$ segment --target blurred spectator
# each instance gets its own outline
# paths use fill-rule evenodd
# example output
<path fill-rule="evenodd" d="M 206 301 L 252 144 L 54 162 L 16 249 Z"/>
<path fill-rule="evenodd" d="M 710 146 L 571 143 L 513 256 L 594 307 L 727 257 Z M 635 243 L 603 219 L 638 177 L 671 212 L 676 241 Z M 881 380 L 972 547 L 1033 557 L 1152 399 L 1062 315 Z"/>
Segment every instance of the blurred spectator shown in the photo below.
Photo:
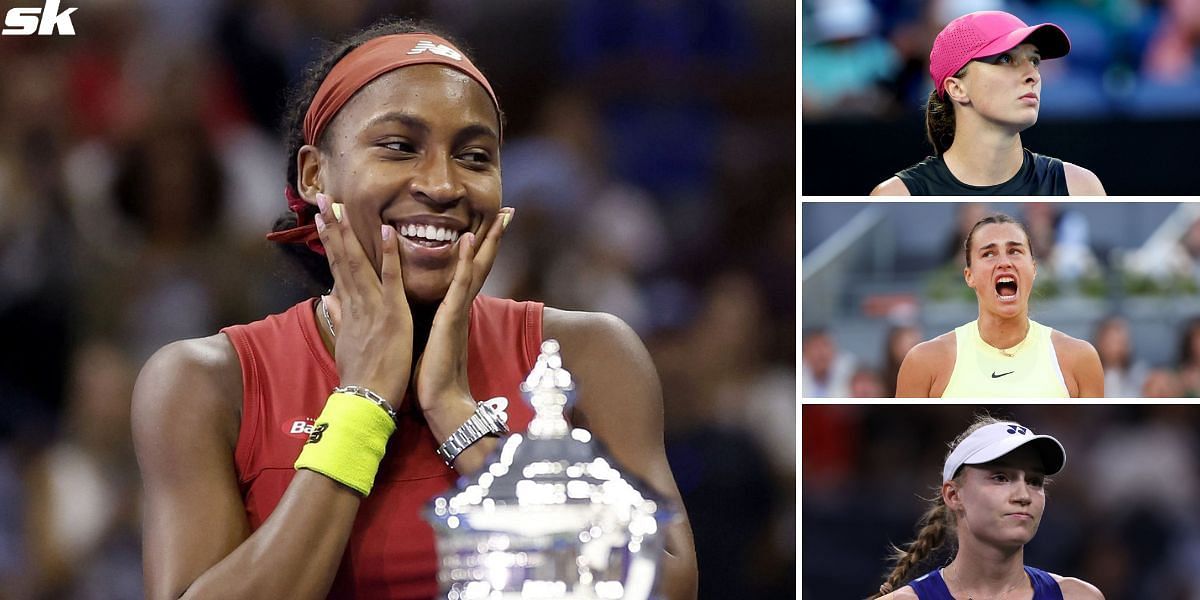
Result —
<path fill-rule="evenodd" d="M 1194 416 L 1194 407 L 1175 405 L 1148 405 L 1140 410 L 1144 415 L 1135 422 L 1110 427 L 1098 437 L 1088 456 L 1086 467 L 1091 498 L 1101 509 L 1128 515 L 1141 507 L 1151 512 L 1192 521 L 1196 519 L 1195 507 L 1200 503 L 1200 464 L 1197 460 L 1200 444 L 1199 433 L 1189 418 Z"/>
<path fill-rule="evenodd" d="M 1149 43 L 1145 58 L 1145 70 L 1149 76 L 1162 81 L 1179 82 L 1195 77 L 1197 69 L 1197 56 L 1200 51 L 1200 0 L 1164 0 L 1165 10 Z"/>
<path fill-rule="evenodd" d="M 0 582 L 6 598 L 30 598 L 32 582 L 28 576 L 31 560 L 25 547 L 28 527 L 25 517 L 26 506 L 28 502 L 28 490 L 22 477 L 26 453 L 10 440 L 0 441 Z"/>
<path fill-rule="evenodd" d="M 960 267 L 965 267 L 964 254 L 965 241 L 975 224 L 992 213 L 987 204 L 972 202 L 956 204 L 956 228 L 946 240 L 944 254 L 946 262 L 952 263 Z"/>
<path fill-rule="evenodd" d="M 1175 405 L 1149 405 L 1138 409 L 1140 414 L 1131 422 L 1109 427 L 1100 433 L 1086 461 L 1088 494 L 1096 510 L 1120 527 L 1121 545 L 1129 549 L 1128 562 L 1115 567 L 1144 575 L 1127 583 L 1133 590 L 1112 590 L 1107 593 L 1126 591 L 1129 598 L 1170 597 L 1164 590 L 1175 566 L 1169 558 L 1186 548 L 1187 531 L 1195 532 L 1198 524 L 1195 508 L 1200 501 L 1200 445 L 1194 407 Z"/>
<path fill-rule="evenodd" d="M 108 342 L 90 341 L 80 347 L 72 364 L 67 416 L 62 432 L 29 468 L 29 495 L 25 519 L 29 528 L 27 542 L 31 556 L 34 597 L 110 598 L 114 600 L 141 596 L 141 568 L 137 500 L 141 488 L 132 453 L 130 429 L 130 401 L 136 368 L 121 351 Z"/>
<path fill-rule="evenodd" d="M 1039 277 L 1071 284 L 1086 275 L 1099 276 L 1100 266 L 1090 247 L 1089 230 L 1087 219 L 1076 211 L 1064 210 L 1054 203 L 1040 202 L 1031 202 L 1024 205 L 1023 220 L 1027 230 L 1035 257 L 1039 265 Z"/>
<path fill-rule="evenodd" d="M 1119 397 L 1140 397 L 1149 370 L 1146 364 L 1134 358 L 1127 319 L 1114 315 L 1101 320 L 1096 327 L 1093 340 L 1103 366 L 1105 378 L 1105 396 L 1110 398 Z"/>
<path fill-rule="evenodd" d="M 1190 264 L 1190 273 L 1188 273 L 1195 281 L 1200 282 L 1200 218 L 1193 220 L 1186 233 L 1181 243 L 1182 249 L 1189 260 Z"/>
<path fill-rule="evenodd" d="M 1191 319 L 1185 326 L 1180 342 L 1179 359 L 1179 381 L 1183 395 L 1190 397 L 1200 397 L 1200 317 Z"/>
<path fill-rule="evenodd" d="M 850 388 L 849 384 L 854 371 L 855 359 L 850 354 L 839 353 L 831 335 L 825 329 L 815 329 L 805 333 L 802 342 L 802 376 L 801 395 L 807 397 L 842 398 L 849 397 Z"/>
<path fill-rule="evenodd" d="M 209 225 L 214 221 L 219 221 L 224 201 L 220 166 L 201 126 L 193 121 L 160 121 L 128 145 L 119 158 L 114 189 L 116 202 L 125 220 L 119 235 L 124 243 L 111 243 L 97 249 L 97 254 L 82 258 L 87 266 L 83 282 L 91 301 L 84 307 L 85 323 L 91 333 L 116 337 L 133 349 L 134 360 L 143 360 L 163 344 L 179 339 L 210 334 L 221 321 L 220 303 L 213 285 L 222 278 L 237 277 L 238 271 L 225 268 L 232 260 L 218 230 Z"/>
<path fill-rule="evenodd" d="M 746 593 L 775 594 L 795 584 L 789 572 L 795 557 L 796 393 L 794 372 L 767 362 L 765 305 L 760 285 L 744 273 L 732 271 L 720 274 L 705 290 L 703 302 L 689 330 L 673 337 L 660 332 L 650 345 L 663 382 L 665 408 L 669 416 L 687 413 L 672 419 L 667 435 L 667 453 L 693 524 L 704 598 L 730 598 Z M 735 505 L 742 507 L 731 517 L 728 508 Z"/>
<path fill-rule="evenodd" d="M 716 423 L 741 429 L 754 435 L 769 458 L 773 473 L 779 478 L 793 479 L 796 467 L 795 437 L 796 395 L 794 371 L 783 369 L 767 361 L 770 334 L 761 286 L 744 272 L 730 271 L 719 275 L 707 288 L 702 307 L 696 316 L 688 345 L 693 367 L 692 378 L 713 395 L 714 411 L 710 418 Z"/>
<path fill-rule="evenodd" d="M 881 377 L 882 381 L 882 387 L 881 391 L 883 397 L 895 397 L 896 384 L 899 370 L 904 358 L 911 349 L 921 341 L 921 331 L 918 327 L 910 325 L 893 325 L 889 330 L 886 338 L 884 352 L 884 365 Z"/>
<path fill-rule="evenodd" d="M 849 384 L 851 397 L 858 398 L 878 398 L 884 396 L 884 391 L 883 384 L 879 376 L 875 370 L 863 365 L 858 368 L 852 376 Z"/>
<path fill-rule="evenodd" d="M 1154 398 L 1176 398 L 1184 395 L 1184 389 L 1179 377 L 1175 372 L 1168 369 L 1153 369 L 1146 376 L 1141 392 L 1141 397 Z"/>
<path fill-rule="evenodd" d="M 893 77 L 899 66 L 899 60 L 893 47 L 877 35 L 879 19 L 875 7 L 867 0 L 812 0 L 813 7 L 810 18 L 806 22 L 809 26 L 806 39 L 814 41 L 805 45 L 803 56 L 803 109 L 806 114 L 818 116 L 831 113 L 841 116 L 856 114 L 881 114 L 892 106 L 884 84 Z"/>

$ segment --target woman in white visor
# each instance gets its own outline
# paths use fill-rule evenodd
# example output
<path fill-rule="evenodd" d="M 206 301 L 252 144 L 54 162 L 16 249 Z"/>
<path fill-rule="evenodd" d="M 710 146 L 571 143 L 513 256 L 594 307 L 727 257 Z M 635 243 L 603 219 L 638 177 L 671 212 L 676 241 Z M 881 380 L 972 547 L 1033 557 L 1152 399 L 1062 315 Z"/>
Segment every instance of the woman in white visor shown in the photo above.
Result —
<path fill-rule="evenodd" d="M 940 493 L 920 522 L 921 528 L 915 540 L 902 549 L 896 549 L 894 568 L 873 598 L 905 600 L 1088 600 L 1104 598 L 1096 587 L 1080 579 L 1053 574 L 1024 564 L 1023 549 L 1035 536 L 1046 506 L 1045 478 L 1060 471 L 1066 463 L 1065 450 L 1059 441 L 1049 435 L 1035 435 L 1032 430 L 1016 423 L 981 417 L 954 441 L 943 468 Z M 951 544 L 953 559 L 947 564 L 913 579 L 913 571 L 945 544 Z"/>

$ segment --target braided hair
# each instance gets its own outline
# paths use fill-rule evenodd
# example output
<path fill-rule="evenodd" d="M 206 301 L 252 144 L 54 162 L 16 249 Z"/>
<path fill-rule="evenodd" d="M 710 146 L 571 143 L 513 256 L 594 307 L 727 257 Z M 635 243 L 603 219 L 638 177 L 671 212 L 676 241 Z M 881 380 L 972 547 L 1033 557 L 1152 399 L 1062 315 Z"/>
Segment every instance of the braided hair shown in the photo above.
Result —
<path fill-rule="evenodd" d="M 957 545 L 954 514 L 947 509 L 940 491 L 918 522 L 919 529 L 915 539 L 901 548 L 893 545 L 891 560 L 894 565 L 876 594 L 870 596 L 869 600 L 878 598 L 904 586 L 917 574 L 925 561 L 943 547 L 948 547 L 952 554 Z M 979 415 L 970 426 L 950 443 L 947 455 L 972 433 L 982 427 L 1003 421 L 987 415 Z M 956 482 L 961 472 L 961 468 L 954 475 Z"/>

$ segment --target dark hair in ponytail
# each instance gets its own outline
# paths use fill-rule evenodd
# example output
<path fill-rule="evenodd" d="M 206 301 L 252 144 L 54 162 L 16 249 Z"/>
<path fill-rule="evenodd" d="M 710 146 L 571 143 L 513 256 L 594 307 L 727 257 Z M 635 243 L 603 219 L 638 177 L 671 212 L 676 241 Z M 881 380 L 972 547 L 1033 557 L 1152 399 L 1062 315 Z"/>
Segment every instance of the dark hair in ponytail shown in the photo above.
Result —
<path fill-rule="evenodd" d="M 936 89 L 931 91 L 925 108 L 926 137 L 933 147 L 936 156 L 942 156 L 949 148 L 954 140 L 956 124 L 953 103 L 949 98 L 939 98 Z M 966 76 L 966 65 L 953 76 L 959 78 Z"/>
<path fill-rule="evenodd" d="M 954 515 L 946 508 L 939 485 L 939 492 L 918 522 L 918 532 L 915 539 L 902 548 L 893 545 L 891 559 L 894 564 L 892 569 L 879 589 L 870 599 L 878 598 L 904 586 L 916 575 L 920 566 L 945 545 L 953 551 L 957 544 Z M 970 426 L 950 443 L 947 456 L 967 437 L 976 430 L 987 425 L 1004 422 L 985 414 L 980 414 Z M 955 479 L 960 475 L 956 472 Z"/>
<path fill-rule="evenodd" d="M 387 35 L 413 33 L 429 33 L 437 35 L 449 41 L 465 53 L 464 46 L 452 37 L 425 23 L 399 18 L 384 18 L 339 43 L 328 45 L 318 58 L 306 67 L 299 82 L 288 91 L 281 127 L 287 152 L 286 165 L 286 185 L 295 191 L 298 174 L 297 157 L 300 148 L 305 144 L 303 130 L 305 115 L 319 87 L 335 64 L 356 48 L 373 39 Z M 323 290 L 333 287 L 333 277 L 326 258 L 312 251 L 303 243 L 281 245 L 282 250 L 298 264 Z M 282 231 L 298 226 L 297 216 L 289 210 L 276 219 L 272 231 Z M 328 126 L 316 144 L 321 145 L 330 128 Z M 315 206 L 308 209 L 314 214 L 318 211 Z"/>

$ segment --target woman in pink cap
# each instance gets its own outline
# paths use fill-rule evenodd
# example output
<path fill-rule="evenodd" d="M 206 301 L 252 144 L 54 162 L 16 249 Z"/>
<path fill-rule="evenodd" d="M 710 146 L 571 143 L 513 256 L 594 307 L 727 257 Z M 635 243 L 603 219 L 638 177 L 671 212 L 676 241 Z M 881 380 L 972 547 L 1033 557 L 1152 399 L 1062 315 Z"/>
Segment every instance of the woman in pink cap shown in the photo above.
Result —
<path fill-rule="evenodd" d="M 578 382 L 571 422 L 588 428 L 626 470 L 671 503 L 682 505 L 663 447 L 662 392 L 649 354 L 635 332 L 614 316 L 558 310 L 480 294 L 514 212 L 502 204 L 500 156 L 504 120 L 490 83 L 455 42 L 406 21 L 384 21 L 330 48 L 311 66 L 289 100 L 286 197 L 290 211 L 270 236 L 301 258 L 322 289 L 333 289 L 257 322 L 227 327 L 214 336 L 171 343 L 151 357 L 138 377 L 133 400 L 133 434 L 144 486 L 144 577 L 147 598 L 354 598 L 427 600 L 439 594 L 434 531 L 420 516 L 425 506 L 462 476 L 479 471 L 503 434 L 524 431 L 534 415 L 518 388 L 535 363 L 544 339 L 559 340 L 562 360 Z M 685 517 L 666 526 L 659 592 L 672 600 L 695 599 L 698 571 L 689 527 Z M 512 593 L 491 579 L 493 594 Z"/>
<path fill-rule="evenodd" d="M 1043 85 L 1039 69 L 1040 60 L 1062 57 L 1069 53 L 1070 41 L 1061 28 L 1048 22 L 1030 27 L 1014 15 L 999 11 L 978 11 L 952 20 L 936 37 L 930 56 L 930 73 L 935 86 L 925 107 L 927 135 L 935 154 L 878 185 L 870 195 L 1105 195 L 1104 189 L 1096 175 L 1083 167 L 1029 151 L 1022 146 L 1020 133 L 1037 122 Z"/>
<path fill-rule="evenodd" d="M 919 522 L 921 528 L 915 540 L 893 553 L 894 567 L 873 598 L 904 600 L 1002 599 L 1007 600 L 1100 600 L 1104 596 L 1095 586 L 1076 578 L 1062 576 L 1024 565 L 1023 550 L 1036 534 L 1046 507 L 1045 477 L 1060 472 L 1067 460 L 1061 443 L 1049 435 L 1036 435 L 1027 426 L 981 416 L 953 442 L 942 469 L 940 492 Z M 914 578 L 914 574 L 946 546 L 954 556 L 947 564 Z"/>

